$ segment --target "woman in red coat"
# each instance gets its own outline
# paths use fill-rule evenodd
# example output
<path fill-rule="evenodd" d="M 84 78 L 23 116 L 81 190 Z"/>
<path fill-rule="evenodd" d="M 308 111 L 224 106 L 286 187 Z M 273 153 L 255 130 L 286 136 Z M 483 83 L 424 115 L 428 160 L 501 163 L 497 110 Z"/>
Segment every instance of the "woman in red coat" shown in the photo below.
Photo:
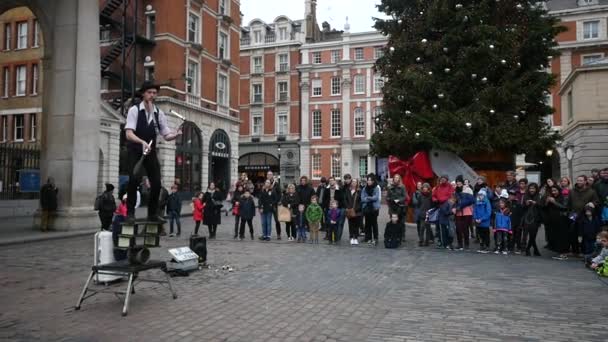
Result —
<path fill-rule="evenodd" d="M 202 200 L 203 198 L 203 193 L 199 192 L 193 200 L 192 207 L 193 207 L 192 216 L 193 214 L 193 219 L 195 222 L 195 230 L 194 235 L 198 235 L 198 233 L 201 223 L 203 219 L 203 210 L 205 205 L 204 204 Z"/>

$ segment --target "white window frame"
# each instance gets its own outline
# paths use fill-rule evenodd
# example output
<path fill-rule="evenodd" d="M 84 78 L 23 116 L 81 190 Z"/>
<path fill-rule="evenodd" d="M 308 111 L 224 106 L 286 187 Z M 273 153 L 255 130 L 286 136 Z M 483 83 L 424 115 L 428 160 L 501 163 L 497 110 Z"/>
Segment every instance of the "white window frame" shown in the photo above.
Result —
<path fill-rule="evenodd" d="M 285 136 L 289 134 L 289 116 L 288 112 L 284 111 L 281 111 L 276 113 L 275 128 L 275 134 Z M 283 121 L 284 127 L 281 127 L 282 121 L 281 123 L 282 117 L 285 120 Z"/>
<path fill-rule="evenodd" d="M 278 34 L 278 40 L 281 41 L 285 41 L 289 40 L 289 32 L 288 27 L 284 26 L 280 26 L 277 30 Z M 284 36 L 282 35 L 283 33 L 284 31 Z"/>
<path fill-rule="evenodd" d="M 582 33 L 583 40 L 590 40 L 599 39 L 600 37 L 600 31 L 601 23 L 599 19 L 594 19 L 596 20 L 591 20 L 583 21 L 582 25 L 583 35 Z M 595 32 L 591 31 L 591 27 L 590 26 L 589 33 L 586 29 L 586 26 L 591 24 L 595 24 L 596 30 Z M 587 33 L 590 35 L 588 36 L 587 37 Z M 595 36 L 592 34 L 595 33 Z"/>
<path fill-rule="evenodd" d="M 260 44 L 263 43 L 264 39 L 264 37 L 262 31 L 263 30 L 254 30 L 253 33 L 254 39 L 254 43 Z"/>
<path fill-rule="evenodd" d="M 153 40 L 155 38 L 156 32 L 156 17 L 155 13 L 151 13 L 146 15 L 146 35 L 147 39 Z"/>
<path fill-rule="evenodd" d="M 17 50 L 26 49 L 28 46 L 28 34 L 29 26 L 27 21 L 22 21 L 24 22 L 18 22 L 17 25 Z M 24 29 L 23 31 L 21 30 Z"/>
<path fill-rule="evenodd" d="M 263 56 L 252 56 L 252 73 L 255 74 L 263 74 L 264 72 L 264 63 Z M 256 61 L 258 58 L 260 62 L 259 67 L 260 68 L 256 68 Z"/>
<path fill-rule="evenodd" d="M 330 118 L 331 122 L 330 137 L 333 138 L 339 138 L 341 137 L 342 129 L 342 119 L 341 114 L 342 116 L 341 110 L 337 108 L 335 108 L 331 110 L 331 114 Z"/>
<path fill-rule="evenodd" d="M 198 62 L 194 60 L 189 59 L 187 69 L 187 77 L 186 92 L 191 95 L 200 96 L 200 66 Z M 194 72 L 191 70 L 194 69 Z"/>
<path fill-rule="evenodd" d="M 289 82 L 286 80 L 278 80 L 277 83 L 277 97 L 278 101 L 284 102 L 289 100 Z M 281 88 L 284 83 L 285 90 L 283 92 Z"/>
<path fill-rule="evenodd" d="M 35 48 L 39 47 L 39 32 L 40 34 L 39 27 L 39 22 L 36 18 L 34 21 L 34 29 L 33 42 L 33 46 L 31 46 Z"/>
<path fill-rule="evenodd" d="M 8 126 L 7 128 L 8 122 L 8 116 L 4 115 L 5 116 L 1 116 L 2 122 L 2 140 L 0 140 L 2 142 L 6 142 L 8 139 Z"/>
<path fill-rule="evenodd" d="M 3 67 L 3 92 L 2 97 L 4 98 L 8 98 L 10 93 L 10 68 L 8 67 Z"/>
<path fill-rule="evenodd" d="M 365 125 L 365 112 L 361 107 L 357 107 L 353 112 L 354 132 L 354 136 L 357 137 L 365 137 L 366 128 Z"/>
<path fill-rule="evenodd" d="M 341 94 L 341 84 L 342 80 L 340 76 L 335 76 L 331 78 L 331 95 L 334 96 L 340 96 Z"/>
<path fill-rule="evenodd" d="M 253 83 L 251 86 L 251 103 L 260 104 L 264 103 L 264 90 L 263 83 Z M 259 94 L 259 101 L 256 101 L 256 91 L 255 91 L 257 86 L 259 86 L 260 91 Z"/>
<path fill-rule="evenodd" d="M 384 86 L 385 81 L 383 77 L 381 75 L 377 74 L 375 74 L 373 80 L 373 93 L 381 93 Z"/>
<path fill-rule="evenodd" d="M 382 58 L 385 54 L 384 48 L 382 47 L 375 47 L 374 50 L 374 55 L 375 59 L 377 59 Z"/>
<path fill-rule="evenodd" d="M 341 59 L 341 50 L 337 49 L 333 50 L 331 50 L 331 63 L 334 64 L 339 63 Z"/>
<path fill-rule="evenodd" d="M 4 50 L 6 50 L 7 51 L 12 49 L 12 27 L 11 23 L 6 23 L 4 26 Z"/>
<path fill-rule="evenodd" d="M 155 77 L 154 75 L 155 73 L 155 65 L 147 65 L 149 66 L 144 66 L 144 79 L 147 81 L 154 81 Z"/>
<path fill-rule="evenodd" d="M 323 171 L 322 170 L 322 159 L 321 154 L 316 153 L 311 155 L 311 171 L 312 179 L 314 180 L 318 180 L 322 178 Z"/>
<path fill-rule="evenodd" d="M 109 27 L 103 26 L 104 27 L 100 27 L 100 41 L 102 42 L 106 42 L 110 40 L 111 38 L 111 31 Z"/>
<path fill-rule="evenodd" d="M 313 79 L 312 82 L 312 97 L 321 97 L 322 95 L 322 79 Z"/>
<path fill-rule="evenodd" d="M 311 115 L 311 121 L 312 125 L 311 134 L 311 138 L 315 139 L 319 139 L 322 138 L 322 111 L 320 110 L 314 110 Z"/>
<path fill-rule="evenodd" d="M 342 175 L 342 166 L 341 155 L 338 153 L 332 153 L 331 156 L 331 165 L 330 169 L 331 177 L 340 178 Z"/>
<path fill-rule="evenodd" d="M 602 59 L 606 56 L 605 55 L 604 53 L 594 53 L 590 54 L 587 54 L 581 55 L 581 59 L 580 62 L 581 66 L 587 65 L 597 60 Z M 590 57 L 594 57 L 592 61 L 585 63 L 585 59 L 588 58 L 592 58 Z"/>
<path fill-rule="evenodd" d="M 230 81 L 228 75 L 224 73 L 218 73 L 218 76 L 217 81 L 218 79 L 217 99 L 218 107 L 230 108 L 229 107 L 230 103 L 229 102 Z M 225 79 L 225 83 L 224 88 L 222 93 L 221 85 L 222 83 L 222 79 Z"/>
<path fill-rule="evenodd" d="M 256 112 L 251 114 L 251 129 L 250 131 L 252 136 L 261 136 L 263 135 L 264 123 L 264 118 L 263 113 L 259 112 Z M 259 126 L 257 132 L 256 131 L 256 119 L 259 119 Z"/>
<path fill-rule="evenodd" d="M 15 96 L 25 96 L 27 91 L 27 66 L 25 65 L 20 65 L 15 68 L 16 72 L 15 79 Z M 22 85 L 22 91 L 20 91 L 20 82 Z M 23 78 L 20 77 L 23 76 Z"/>
<path fill-rule="evenodd" d="M 360 156 L 359 158 L 359 162 L 358 169 L 360 178 L 365 178 L 368 173 L 369 168 L 368 161 L 368 157 L 366 156 Z M 362 174 L 362 167 L 364 164 L 364 171 Z"/>
<path fill-rule="evenodd" d="M 13 115 L 13 141 L 18 142 L 23 142 L 25 137 L 24 136 L 25 130 L 24 132 L 25 122 L 25 115 L 23 114 L 15 114 L 17 115 Z M 17 118 L 21 118 L 21 124 L 19 127 Z M 17 133 L 19 129 L 21 133 L 21 138 L 18 138 L 19 135 Z"/>
<path fill-rule="evenodd" d="M 312 52 L 311 57 L 312 57 L 311 59 L 313 64 L 321 64 L 322 62 L 322 56 L 320 51 L 316 51 L 318 52 Z"/>
<path fill-rule="evenodd" d="M 200 22 L 201 24 L 200 16 L 193 12 L 189 12 L 187 24 L 187 40 L 189 43 L 200 44 L 201 31 L 200 28 L 201 27 Z M 194 23 L 196 24 L 194 28 L 191 27 L 193 22 Z M 195 36 L 191 40 L 191 33 Z M 197 20 L 194 21 L 193 18 Z M 192 32 L 193 28 L 194 32 Z"/>
<path fill-rule="evenodd" d="M 364 48 L 360 47 L 354 49 L 354 59 L 358 61 L 363 60 L 364 60 Z M 360 56 L 359 54 L 360 51 Z"/>
<path fill-rule="evenodd" d="M 218 3 L 218 14 L 222 15 L 229 16 L 230 10 L 230 0 L 219 0 Z M 223 10 L 222 8 L 223 6 Z"/>
<path fill-rule="evenodd" d="M 33 64 L 32 67 L 31 89 L 31 95 L 37 95 L 38 93 L 39 72 L 39 68 L 38 64 Z"/>
<path fill-rule="evenodd" d="M 35 141 L 36 141 L 37 120 L 37 116 L 35 113 L 31 113 L 29 117 L 30 117 L 30 141 L 34 142 Z"/>
<path fill-rule="evenodd" d="M 366 80 L 364 75 L 362 74 L 359 74 L 355 75 L 353 80 L 354 85 L 353 90 L 354 88 L 354 94 L 365 94 L 365 86 Z"/>
<path fill-rule="evenodd" d="M 230 60 L 230 45 L 229 41 L 230 41 L 228 33 L 222 30 L 220 30 L 218 34 L 218 58 L 221 60 Z M 224 44 L 224 47 L 221 46 Z"/>
<path fill-rule="evenodd" d="M 282 72 L 288 72 L 289 70 L 289 54 L 287 53 L 279 53 L 277 59 L 277 71 Z M 286 60 L 282 61 L 283 57 Z"/>

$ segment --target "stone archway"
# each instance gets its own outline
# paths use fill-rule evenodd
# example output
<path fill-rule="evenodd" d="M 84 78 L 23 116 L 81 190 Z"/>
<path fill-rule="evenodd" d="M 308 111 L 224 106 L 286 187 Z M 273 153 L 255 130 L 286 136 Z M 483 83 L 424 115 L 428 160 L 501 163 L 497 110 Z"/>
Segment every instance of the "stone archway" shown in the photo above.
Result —
<path fill-rule="evenodd" d="M 38 20 L 45 45 L 44 57 L 41 62 L 44 73 L 42 89 L 43 93 L 43 123 L 41 129 L 41 179 L 54 178 L 59 189 L 59 211 L 55 226 L 63 230 L 81 229 L 96 226 L 95 213 L 91 210 L 97 190 L 99 136 L 98 131 L 100 116 L 99 27 L 99 0 L 1 0 L 0 5 L 0 13 L 15 7 L 26 6 L 34 13 Z"/>

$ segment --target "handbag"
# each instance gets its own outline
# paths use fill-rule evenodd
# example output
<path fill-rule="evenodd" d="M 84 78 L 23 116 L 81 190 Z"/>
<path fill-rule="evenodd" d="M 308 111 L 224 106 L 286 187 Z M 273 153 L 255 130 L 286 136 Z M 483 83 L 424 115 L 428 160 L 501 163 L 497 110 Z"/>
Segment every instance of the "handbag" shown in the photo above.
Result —
<path fill-rule="evenodd" d="M 278 218 L 279 222 L 291 222 L 292 220 L 292 214 L 290 209 L 282 205 L 281 205 L 279 206 L 278 207 Z"/>
<path fill-rule="evenodd" d="M 426 213 L 426 220 L 424 220 L 428 223 L 434 223 L 438 222 L 439 211 L 438 208 L 431 208 L 433 209 L 429 209 Z"/>
<path fill-rule="evenodd" d="M 346 209 L 346 216 L 348 219 L 352 219 L 356 217 L 358 217 L 357 216 L 356 212 L 354 208 L 350 208 Z"/>

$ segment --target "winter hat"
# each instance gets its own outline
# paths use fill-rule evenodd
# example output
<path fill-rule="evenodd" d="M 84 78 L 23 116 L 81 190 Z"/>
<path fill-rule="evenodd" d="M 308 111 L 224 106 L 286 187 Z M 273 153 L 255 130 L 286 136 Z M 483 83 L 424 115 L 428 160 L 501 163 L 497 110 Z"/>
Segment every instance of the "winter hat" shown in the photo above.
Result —
<path fill-rule="evenodd" d="M 105 184 L 106 191 L 113 191 L 115 188 L 112 184 L 108 183 Z"/>
<path fill-rule="evenodd" d="M 473 190 L 468 186 L 464 186 L 462 192 L 466 194 L 473 195 Z"/>
<path fill-rule="evenodd" d="M 455 180 L 456 183 L 461 182 L 459 183 L 464 183 L 464 179 L 462 175 L 458 175 Z"/>
<path fill-rule="evenodd" d="M 422 188 L 426 188 L 430 189 L 431 187 L 429 183 L 423 183 L 422 186 Z"/>
<path fill-rule="evenodd" d="M 486 197 L 487 195 L 487 193 L 485 189 L 481 189 L 478 193 L 478 196 L 481 196 Z"/>
<path fill-rule="evenodd" d="M 502 190 L 499 197 L 502 198 L 507 199 L 509 198 L 509 194 L 507 190 L 506 189 L 502 189 Z"/>

